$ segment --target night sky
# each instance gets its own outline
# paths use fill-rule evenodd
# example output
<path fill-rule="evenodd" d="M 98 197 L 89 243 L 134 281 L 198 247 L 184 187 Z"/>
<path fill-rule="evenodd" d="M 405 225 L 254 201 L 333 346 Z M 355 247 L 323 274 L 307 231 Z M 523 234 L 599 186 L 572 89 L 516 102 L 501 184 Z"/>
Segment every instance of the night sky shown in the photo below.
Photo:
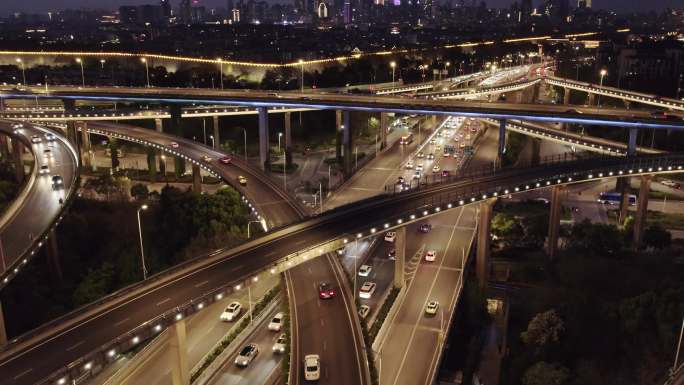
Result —
<path fill-rule="evenodd" d="M 55 10 L 67 8 L 116 8 L 120 5 L 130 5 L 139 4 L 156 3 L 156 0 L 58 0 L 0 0 L 0 13 L 3 14 L 20 11 L 25 12 L 44 12 L 48 10 Z M 678 8 L 684 8 L 684 0 L 593 0 L 594 7 L 607 8 L 625 12 L 630 11 L 660 10 L 667 7 Z M 208 7 L 225 7 L 226 0 L 200 0 L 200 3 Z M 510 5 L 514 0 L 485 0 L 489 6 L 499 7 Z M 283 3 L 292 2 L 295 0 L 266 0 L 272 3 Z M 172 0 L 173 7 L 177 6 L 180 0 Z M 543 0 L 534 0 L 535 4 L 541 3 Z M 571 5 L 575 0 L 570 0 Z"/>

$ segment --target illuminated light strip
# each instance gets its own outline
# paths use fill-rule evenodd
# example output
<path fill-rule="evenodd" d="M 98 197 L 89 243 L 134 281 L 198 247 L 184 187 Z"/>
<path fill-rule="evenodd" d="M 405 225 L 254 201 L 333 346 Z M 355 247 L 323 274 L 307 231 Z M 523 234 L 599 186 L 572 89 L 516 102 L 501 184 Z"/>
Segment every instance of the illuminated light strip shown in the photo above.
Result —
<path fill-rule="evenodd" d="M 570 38 L 581 37 L 598 35 L 600 33 L 598 32 L 586 32 L 586 33 L 568 34 L 565 35 L 566 38 Z"/>
<path fill-rule="evenodd" d="M 547 40 L 552 38 L 552 36 L 548 35 L 547 36 L 543 36 L 533 37 L 523 38 L 509 39 L 503 40 L 503 43 L 509 43 L 522 42 L 540 40 Z"/>

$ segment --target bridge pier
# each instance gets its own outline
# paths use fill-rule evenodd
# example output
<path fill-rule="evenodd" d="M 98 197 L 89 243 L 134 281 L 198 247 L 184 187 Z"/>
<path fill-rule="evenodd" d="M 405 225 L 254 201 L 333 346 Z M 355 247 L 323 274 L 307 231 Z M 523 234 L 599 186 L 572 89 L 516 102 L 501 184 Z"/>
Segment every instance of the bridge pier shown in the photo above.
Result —
<path fill-rule="evenodd" d="M 565 191 L 565 186 L 557 185 L 552 188 L 552 192 L 550 204 L 550 209 L 549 224 L 547 242 L 547 253 L 550 259 L 554 259 L 556 257 L 558 249 L 558 240 L 561 216 L 562 200 L 563 199 L 562 195 Z"/>
<path fill-rule="evenodd" d="M 193 163 L 192 166 L 193 189 L 194 192 L 200 194 L 202 191 L 202 186 L 201 171 L 199 166 Z"/>
<path fill-rule="evenodd" d="M 338 163 L 342 163 L 342 133 L 343 129 L 342 114 L 342 110 L 336 110 L 336 126 L 335 124 L 336 134 L 335 140 L 336 146 L 336 158 Z"/>
<path fill-rule="evenodd" d="M 640 187 L 637 199 L 637 207 L 634 224 L 634 249 L 640 249 L 643 239 L 643 234 L 646 222 L 649 194 L 652 175 L 642 175 L 640 179 Z"/>
<path fill-rule="evenodd" d="M 596 95 L 592 93 L 588 93 L 588 100 L 587 104 L 588 106 L 592 106 L 596 104 Z"/>
<path fill-rule="evenodd" d="M 532 147 L 532 151 L 531 164 L 534 165 L 539 165 L 540 161 L 541 145 L 541 139 L 537 138 L 531 138 Z"/>
<path fill-rule="evenodd" d="M 637 151 L 637 146 L 636 146 L 638 134 L 638 129 L 634 127 L 630 127 L 629 130 L 628 149 L 627 154 L 628 156 L 632 156 L 636 155 Z"/>
<path fill-rule="evenodd" d="M 352 136 L 352 129 L 350 119 L 350 111 L 342 111 L 342 139 L 343 151 L 344 173 L 348 178 L 352 173 L 352 149 L 353 145 Z"/>
<path fill-rule="evenodd" d="M 269 127 L 268 116 L 268 111 L 266 107 L 258 107 L 258 117 L 259 139 L 259 145 L 260 167 L 265 171 L 270 171 Z"/>
<path fill-rule="evenodd" d="M 74 146 L 78 148 L 78 140 L 77 136 L 76 121 L 70 120 L 65 123 L 67 123 L 67 130 L 66 134 L 67 138 L 71 141 Z M 76 109 L 75 104 L 75 100 L 71 99 L 64 99 L 62 100 L 64 107 L 65 113 L 74 112 L 74 114 Z"/>
<path fill-rule="evenodd" d="M 630 185 L 630 177 L 619 177 L 616 182 L 616 190 L 621 194 L 621 198 L 619 207 L 618 222 L 620 225 L 624 225 L 627 216 L 629 204 L 629 196 L 628 189 Z"/>
<path fill-rule="evenodd" d="M 288 169 L 292 163 L 292 144 L 291 121 L 291 112 L 285 112 L 284 115 L 285 144 L 285 165 Z"/>
<path fill-rule="evenodd" d="M 380 145 L 380 149 L 385 149 L 387 146 L 387 138 L 389 123 L 389 116 L 387 112 L 381 112 L 380 117 L 380 123 L 379 127 L 380 133 L 379 132 Z"/>
<path fill-rule="evenodd" d="M 164 132 L 163 131 L 163 123 L 162 119 L 158 118 L 156 118 L 154 119 L 155 123 L 155 130 L 160 133 Z"/>
<path fill-rule="evenodd" d="M 5 319 L 4 315 L 1 300 L 0 303 L 0 347 L 4 347 L 6 345 L 8 341 L 5 324 Z"/>
<path fill-rule="evenodd" d="M 169 344 L 171 348 L 170 355 L 171 360 L 172 384 L 175 385 L 190 385 L 189 368 L 187 357 L 187 349 L 186 326 L 185 319 L 181 319 L 173 324 L 170 329 L 171 335 L 170 343 Z"/>
<path fill-rule="evenodd" d="M 563 104 L 565 105 L 569 105 L 570 103 L 570 95 L 571 91 L 569 88 L 565 87 L 563 88 L 564 92 L 563 99 Z"/>
<path fill-rule="evenodd" d="M 476 269 L 476 274 L 480 288 L 484 288 L 488 285 L 489 271 L 489 262 L 491 251 L 490 242 L 491 244 L 491 224 L 493 213 L 493 207 L 496 201 L 496 198 L 492 198 L 484 201 L 479 204 L 478 210 L 479 217 L 477 231 Z"/>
<path fill-rule="evenodd" d="M 220 146 L 220 135 L 219 116 L 214 115 L 216 116 L 211 117 L 213 118 L 213 137 L 212 144 L 214 149 L 218 149 Z"/>
<path fill-rule="evenodd" d="M 57 237 L 55 229 L 52 229 L 47 240 L 46 249 L 46 254 L 48 259 L 48 263 L 49 269 L 53 276 L 56 277 L 60 283 L 63 279 L 63 274 L 58 250 Z"/>
<path fill-rule="evenodd" d="M 497 163 L 500 168 L 502 165 L 503 157 L 505 152 L 506 134 L 506 129 L 507 119 L 499 119 L 499 137 L 498 142 Z"/>
<path fill-rule="evenodd" d="M 81 133 L 81 156 L 82 166 L 89 169 L 92 165 L 91 153 L 92 149 L 91 145 L 90 136 L 88 132 L 88 123 L 85 121 L 79 121 L 78 123 L 80 127 Z"/>
<path fill-rule="evenodd" d="M 13 159 L 15 167 L 15 178 L 17 183 L 22 183 L 25 177 L 23 160 L 22 159 L 22 155 L 24 146 L 20 140 L 15 138 L 11 138 L 12 146 L 12 151 Z M 34 165 L 37 167 L 39 165 Z"/>
<path fill-rule="evenodd" d="M 405 267 L 405 256 L 406 234 L 406 226 L 403 226 L 396 230 L 397 236 L 395 240 L 395 250 L 394 273 L 394 280 L 393 284 L 395 288 L 402 288 L 405 283 L 404 277 Z"/>
<path fill-rule="evenodd" d="M 4 134 L 0 134 L 0 155 L 4 161 L 9 159 L 9 153 L 10 153 L 8 145 L 8 138 L 9 137 Z"/>
<path fill-rule="evenodd" d="M 178 104 L 172 104 L 169 106 L 170 114 L 170 121 L 169 119 L 171 133 L 180 137 L 182 137 L 182 128 L 181 124 L 182 120 L 182 106 Z M 179 177 L 185 172 L 185 160 L 180 157 L 174 157 L 174 167 L 176 176 Z"/>

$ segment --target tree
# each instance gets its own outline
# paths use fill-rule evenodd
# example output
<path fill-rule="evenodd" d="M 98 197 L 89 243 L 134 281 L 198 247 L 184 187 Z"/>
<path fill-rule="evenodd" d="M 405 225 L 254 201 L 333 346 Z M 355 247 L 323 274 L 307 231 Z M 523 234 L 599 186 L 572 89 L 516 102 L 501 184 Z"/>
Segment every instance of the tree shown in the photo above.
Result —
<path fill-rule="evenodd" d="M 563 366 L 557 363 L 550 364 L 544 361 L 540 361 L 528 368 L 525 372 L 522 379 L 523 385 L 563 385 L 569 379 L 569 370 Z"/>
<path fill-rule="evenodd" d="M 654 224 L 645 229 L 643 239 L 644 244 L 648 247 L 652 247 L 656 249 L 663 249 L 669 247 L 671 243 L 672 239 L 671 233 L 665 229 L 659 224 Z"/>
<path fill-rule="evenodd" d="M 563 321 L 553 308 L 551 310 L 538 314 L 529 322 L 527 330 L 521 333 L 521 338 L 525 344 L 541 348 L 551 343 L 559 342 L 560 335 L 565 329 Z"/>
<path fill-rule="evenodd" d="M 523 237 L 523 229 L 519 222 L 511 215 L 504 213 L 497 213 L 494 217 L 491 224 L 492 232 L 496 237 L 500 239 L 508 246 L 518 242 Z"/>
<path fill-rule="evenodd" d="M 149 195 L 149 191 L 147 186 L 143 184 L 139 183 L 135 183 L 131 188 L 131 196 L 132 196 L 137 200 L 143 200 L 147 199 Z"/>
<path fill-rule="evenodd" d="M 118 157 L 118 150 L 119 148 L 117 139 L 111 137 L 108 143 L 108 147 L 110 151 L 110 156 L 111 160 L 112 170 L 117 170 L 120 164 Z"/>

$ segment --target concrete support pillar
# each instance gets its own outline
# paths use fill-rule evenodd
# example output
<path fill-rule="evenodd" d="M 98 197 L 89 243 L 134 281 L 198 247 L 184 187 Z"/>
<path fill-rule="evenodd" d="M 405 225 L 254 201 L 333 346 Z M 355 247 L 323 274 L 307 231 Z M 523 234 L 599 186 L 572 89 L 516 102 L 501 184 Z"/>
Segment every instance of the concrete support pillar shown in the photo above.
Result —
<path fill-rule="evenodd" d="M 352 171 L 352 150 L 353 146 L 352 133 L 352 129 L 350 119 L 350 111 L 343 111 L 342 116 L 342 137 L 343 153 L 344 167 L 343 167 L 345 175 L 347 176 L 351 175 Z"/>
<path fill-rule="evenodd" d="M 379 135 L 380 145 L 380 149 L 383 149 L 387 147 L 387 136 L 389 124 L 389 117 L 388 113 L 384 112 L 381 112 L 380 116 Z"/>
<path fill-rule="evenodd" d="M 491 250 L 490 244 L 491 242 L 491 223 L 493 211 L 493 206 L 497 199 L 489 199 L 479 203 L 479 214 L 477 240 L 476 265 L 476 274 L 480 288 L 484 288 L 488 285 L 489 271 L 489 262 Z"/>
<path fill-rule="evenodd" d="M 192 166 L 193 187 L 193 191 L 198 194 L 202 192 L 202 187 L 201 183 L 202 181 L 200 168 L 198 165 L 194 164 Z"/>
<path fill-rule="evenodd" d="M 25 174 L 24 173 L 24 166 L 22 158 L 23 150 L 23 144 L 17 139 L 11 139 L 12 145 L 12 149 L 13 159 L 15 167 L 15 178 L 18 184 L 23 182 Z"/>
<path fill-rule="evenodd" d="M 156 151 L 153 147 L 149 146 L 146 150 L 147 159 L 147 163 L 150 182 L 157 182 L 157 166 Z"/>
<path fill-rule="evenodd" d="M 499 122 L 499 136 L 497 156 L 497 163 L 501 168 L 503 158 L 505 151 L 506 132 L 506 128 L 507 120 L 502 118 Z"/>
<path fill-rule="evenodd" d="M 564 92 L 563 99 L 563 104 L 565 105 L 569 105 L 570 103 L 570 96 L 571 90 L 568 88 L 563 87 Z"/>
<path fill-rule="evenodd" d="M 547 253 L 550 259 L 552 259 L 556 257 L 558 249 L 558 242 L 561 214 L 563 194 L 565 190 L 565 187 L 561 185 L 553 186 L 550 204 L 550 210 L 547 243 Z"/>
<path fill-rule="evenodd" d="M 406 234 L 406 225 L 396 230 L 397 236 L 395 240 L 395 256 L 394 283 L 394 287 L 399 288 L 403 287 L 405 283 L 404 277 L 405 267 L 405 256 Z"/>
<path fill-rule="evenodd" d="M 154 118 L 155 124 L 155 130 L 160 133 L 163 132 L 163 123 L 162 119 L 156 118 L 155 120 Z"/>
<path fill-rule="evenodd" d="M 7 345 L 8 340 L 5 326 L 3 309 L 2 308 L 2 304 L 0 301 L 0 347 Z"/>
<path fill-rule="evenodd" d="M 532 148 L 532 156 L 531 161 L 532 165 L 537 165 L 540 163 L 541 143 L 541 139 L 537 138 L 531 138 Z"/>
<path fill-rule="evenodd" d="M 90 137 L 88 131 L 88 125 L 86 121 L 79 121 L 79 126 L 81 134 L 81 158 L 83 167 L 87 168 L 91 168 L 91 144 Z"/>
<path fill-rule="evenodd" d="M 637 145 L 638 129 L 634 127 L 630 127 L 629 130 L 628 150 L 627 153 L 628 156 L 632 156 L 636 155 L 637 151 Z"/>
<path fill-rule="evenodd" d="M 170 331 L 171 333 L 170 346 L 172 381 L 173 385 L 190 385 L 189 367 L 187 357 L 187 343 L 185 318 L 171 325 Z"/>
<path fill-rule="evenodd" d="M 624 225 L 628 213 L 629 199 L 629 195 L 630 177 L 621 177 L 616 179 L 616 191 L 621 194 L 621 198 L 619 208 L 618 222 L 620 225 Z"/>
<path fill-rule="evenodd" d="M 161 174 L 165 176 L 166 171 L 166 167 L 165 160 L 160 157 L 156 155 L 167 156 L 162 154 L 160 150 L 152 150 L 154 154 L 154 162 L 157 163 L 158 161 L 158 168 Z M 155 131 L 161 133 L 163 132 L 163 123 L 162 119 L 156 118 L 158 119 L 154 119 L 155 125 Z M 152 174 L 152 168 L 149 163 L 149 158 L 150 156 L 148 152 L 148 169 Z"/>
<path fill-rule="evenodd" d="M 292 164 L 292 144 L 291 121 L 291 112 L 286 112 L 282 115 L 284 115 L 285 144 L 285 156 L 286 168 Z"/>
<path fill-rule="evenodd" d="M 4 160 L 8 160 L 10 151 L 9 152 L 8 141 L 7 136 L 3 134 L 0 134 L 0 157 Z"/>
<path fill-rule="evenodd" d="M 336 126 L 335 124 L 336 132 L 336 158 L 339 164 L 342 160 L 342 124 L 343 126 L 342 117 L 342 110 L 336 110 Z"/>
<path fill-rule="evenodd" d="M 264 171 L 270 171 L 269 137 L 268 112 L 266 107 L 258 107 L 258 116 L 259 138 L 259 144 L 260 166 Z"/>
<path fill-rule="evenodd" d="M 596 101 L 596 94 L 590 93 L 588 95 L 588 105 L 591 106 L 595 105 Z"/>
<path fill-rule="evenodd" d="M 643 240 L 643 234 L 646 222 L 649 194 L 652 175 L 644 175 L 641 176 L 639 193 L 637 199 L 637 209 L 634 224 L 634 248 L 636 249 L 640 248 Z"/>
<path fill-rule="evenodd" d="M 219 116 L 213 116 L 213 139 L 212 143 L 214 149 L 218 149 L 220 145 L 220 135 Z"/>
<path fill-rule="evenodd" d="M 531 103 L 535 103 L 539 98 L 540 92 L 540 83 L 536 83 L 532 88 L 532 98 Z"/>
<path fill-rule="evenodd" d="M 56 277 L 60 283 L 63 279 L 63 275 L 61 266 L 61 262 L 59 257 L 56 232 L 53 228 L 50 232 L 47 242 L 46 248 L 46 252 L 48 260 L 48 265 L 53 277 Z"/>
<path fill-rule="evenodd" d="M 182 106 L 177 104 L 172 104 L 169 108 L 170 114 L 171 116 L 169 122 L 170 129 L 170 133 L 182 137 L 182 128 L 181 124 L 182 110 Z M 175 173 L 178 178 L 185 172 L 185 160 L 180 157 L 174 157 L 174 163 Z"/>
<path fill-rule="evenodd" d="M 67 121 L 67 130 L 66 135 L 69 140 L 78 149 L 78 140 L 76 126 L 76 122 L 72 120 Z M 76 108 L 75 105 L 75 100 L 69 99 L 64 99 L 63 102 L 65 113 L 71 113 L 69 112 L 75 113 Z"/>

